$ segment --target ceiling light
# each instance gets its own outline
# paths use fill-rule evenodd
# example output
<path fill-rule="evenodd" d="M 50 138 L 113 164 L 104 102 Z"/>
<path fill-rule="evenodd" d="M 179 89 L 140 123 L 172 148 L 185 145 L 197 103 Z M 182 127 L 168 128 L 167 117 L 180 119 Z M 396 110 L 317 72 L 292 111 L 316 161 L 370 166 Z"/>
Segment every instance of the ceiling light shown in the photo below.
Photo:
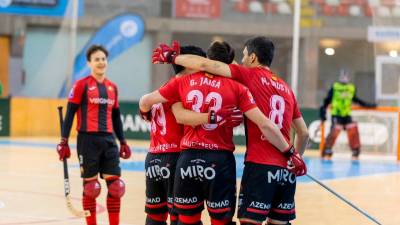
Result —
<path fill-rule="evenodd" d="M 391 50 L 390 52 L 389 50 L 389 55 L 392 57 L 398 57 L 398 52 L 395 50 Z"/>
<path fill-rule="evenodd" d="M 329 56 L 331 56 L 335 54 L 335 49 L 333 48 L 326 48 L 325 50 L 325 54 Z"/>

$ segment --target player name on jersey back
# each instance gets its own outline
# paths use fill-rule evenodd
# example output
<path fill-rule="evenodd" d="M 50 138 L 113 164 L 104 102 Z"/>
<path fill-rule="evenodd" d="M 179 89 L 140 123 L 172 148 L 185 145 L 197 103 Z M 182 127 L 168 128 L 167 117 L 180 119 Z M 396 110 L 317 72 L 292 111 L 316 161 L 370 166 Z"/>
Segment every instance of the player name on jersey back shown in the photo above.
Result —
<path fill-rule="evenodd" d="M 218 88 L 218 90 L 221 86 L 221 82 L 220 80 L 216 80 L 210 79 L 206 76 L 204 77 L 200 77 L 200 81 L 197 80 L 199 79 L 191 79 L 190 82 L 190 86 L 209 86 L 214 88 Z M 211 76 L 210 74 L 209 76 Z"/>
<path fill-rule="evenodd" d="M 260 77 L 261 84 L 263 84 L 265 86 L 273 86 L 276 90 L 286 92 L 284 93 L 290 94 L 290 91 L 285 84 L 276 81 L 275 82 L 273 78 Z"/>

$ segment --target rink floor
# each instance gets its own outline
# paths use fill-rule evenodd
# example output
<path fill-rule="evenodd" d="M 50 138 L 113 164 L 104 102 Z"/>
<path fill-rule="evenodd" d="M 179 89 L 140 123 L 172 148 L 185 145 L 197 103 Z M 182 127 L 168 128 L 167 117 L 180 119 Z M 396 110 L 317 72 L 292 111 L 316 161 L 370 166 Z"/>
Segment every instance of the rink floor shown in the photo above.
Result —
<path fill-rule="evenodd" d="M 0 225 L 42 224 L 47 225 L 71 225 L 84 224 L 83 219 L 72 217 L 66 208 L 63 190 L 62 164 L 58 159 L 55 150 L 57 139 L 51 138 L 1 138 L 0 143 Z M 331 162 L 321 161 L 314 152 L 307 152 L 305 157 L 310 174 L 322 181 L 341 195 L 385 225 L 400 225 L 400 216 L 398 212 L 400 199 L 400 165 L 393 157 L 361 156 L 359 163 L 350 162 L 350 153 L 337 154 Z M 298 225 L 363 225 L 375 224 L 317 184 L 305 177 L 300 177 L 298 181 L 298 186 L 296 196 L 296 205 L 297 219 L 291 224 Z M 121 225 L 143 225 L 145 220 L 144 207 L 144 160 L 146 152 L 147 142 L 132 140 L 128 142 L 135 148 L 133 158 L 122 161 L 123 177 L 127 186 L 127 191 L 122 202 Z M 81 195 L 82 187 L 74 149 L 69 165 L 71 188 L 74 207 L 81 208 Z M 101 180 L 103 188 L 101 196 L 97 199 L 98 207 L 98 218 L 99 224 L 108 224 L 105 208 L 105 183 Z M 238 182 L 243 168 L 243 149 L 236 151 Z M 204 212 L 204 224 L 209 224 L 209 219 Z M 72 141 L 71 148 L 76 148 Z"/>

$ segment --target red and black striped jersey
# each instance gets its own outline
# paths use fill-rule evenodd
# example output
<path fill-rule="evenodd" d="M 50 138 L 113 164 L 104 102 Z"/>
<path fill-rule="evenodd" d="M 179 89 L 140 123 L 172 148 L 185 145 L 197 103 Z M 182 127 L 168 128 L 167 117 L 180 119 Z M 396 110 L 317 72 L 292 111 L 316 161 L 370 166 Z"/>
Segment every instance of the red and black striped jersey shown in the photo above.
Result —
<path fill-rule="evenodd" d="M 112 119 L 112 108 L 119 108 L 118 97 L 118 92 L 117 87 L 114 83 L 107 79 L 100 83 L 91 75 L 76 81 L 72 88 L 68 98 L 68 102 L 79 105 L 77 116 L 77 131 L 82 132 L 104 132 L 111 133 L 113 132 Z"/>

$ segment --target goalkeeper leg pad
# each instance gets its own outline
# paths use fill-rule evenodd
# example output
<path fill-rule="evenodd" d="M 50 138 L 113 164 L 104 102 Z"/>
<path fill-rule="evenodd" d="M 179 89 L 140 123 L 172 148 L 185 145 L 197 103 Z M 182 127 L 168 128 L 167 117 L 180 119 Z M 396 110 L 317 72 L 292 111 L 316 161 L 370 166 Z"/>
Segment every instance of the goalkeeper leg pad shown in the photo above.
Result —
<path fill-rule="evenodd" d="M 356 156 L 358 156 L 360 148 L 360 140 L 358 128 L 357 123 L 353 122 L 354 123 L 347 124 L 345 128 L 346 128 L 348 139 L 350 147 L 354 154 L 355 151 L 356 152 Z"/>
<path fill-rule="evenodd" d="M 339 136 L 340 132 L 343 128 L 343 126 L 341 125 L 335 125 L 331 128 L 330 132 L 327 137 L 326 140 L 323 151 L 323 156 L 330 156 L 333 154 L 332 149 L 333 146 L 338 136 Z"/>

